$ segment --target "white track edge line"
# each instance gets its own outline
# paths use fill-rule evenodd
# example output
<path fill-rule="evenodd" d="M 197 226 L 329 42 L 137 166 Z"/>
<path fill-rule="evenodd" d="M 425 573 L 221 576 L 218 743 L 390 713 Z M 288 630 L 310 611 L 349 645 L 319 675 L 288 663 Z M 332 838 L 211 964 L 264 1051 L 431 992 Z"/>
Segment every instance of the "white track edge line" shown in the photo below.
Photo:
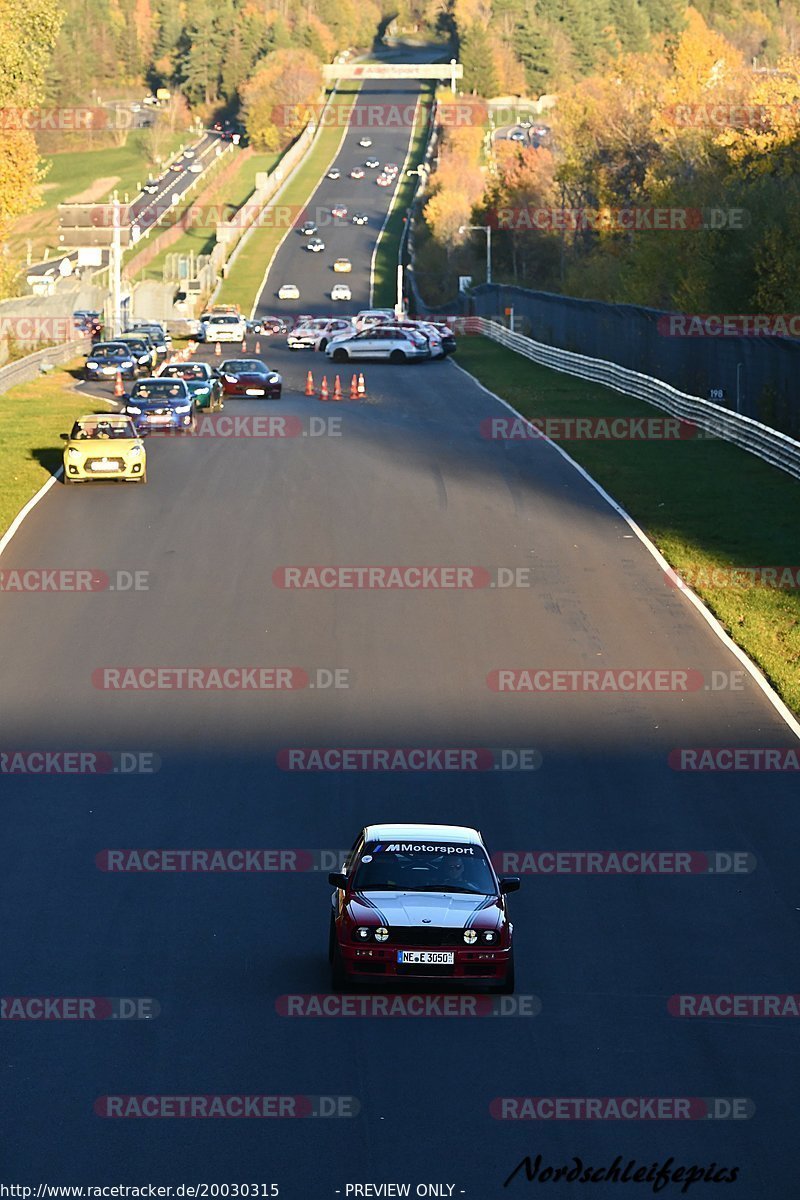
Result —
<path fill-rule="evenodd" d="M 676 590 L 684 595 L 700 614 L 718 638 L 734 655 L 747 671 L 792 733 L 800 740 L 800 723 L 758 667 L 730 636 L 717 618 L 694 591 L 684 585 Z M 657 547 L 623 507 L 574 459 L 559 445 L 543 434 L 542 438 L 573 467 L 623 520 L 654 559 L 668 574 L 675 575 L 675 571 L 666 560 Z M 451 359 L 452 364 L 476 383 L 478 387 L 521 420 L 527 420 L 510 403 L 489 389 L 467 370 Z"/>
<path fill-rule="evenodd" d="M 398 181 L 393 193 L 385 218 L 377 237 L 373 251 L 370 264 L 369 303 L 369 307 L 373 308 L 374 294 L 374 275 L 378 249 L 390 217 L 394 209 L 398 194 L 400 190 L 411 154 L 415 136 L 419 108 L 422 98 L 421 90 L 417 97 L 413 121 L 410 133 L 408 145 L 401 172 L 398 176 Z"/>

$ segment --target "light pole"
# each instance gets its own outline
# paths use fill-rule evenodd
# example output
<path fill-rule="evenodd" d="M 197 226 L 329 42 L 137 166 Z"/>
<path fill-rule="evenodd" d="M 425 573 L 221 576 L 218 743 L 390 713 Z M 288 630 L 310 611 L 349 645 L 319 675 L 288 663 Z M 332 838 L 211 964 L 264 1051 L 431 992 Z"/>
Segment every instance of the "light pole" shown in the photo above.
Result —
<path fill-rule="evenodd" d="M 491 235 L 491 225 L 464 225 L 460 226 L 458 232 L 461 234 L 468 230 L 485 230 L 486 234 L 486 281 L 489 285 L 492 281 L 492 258 Z"/>

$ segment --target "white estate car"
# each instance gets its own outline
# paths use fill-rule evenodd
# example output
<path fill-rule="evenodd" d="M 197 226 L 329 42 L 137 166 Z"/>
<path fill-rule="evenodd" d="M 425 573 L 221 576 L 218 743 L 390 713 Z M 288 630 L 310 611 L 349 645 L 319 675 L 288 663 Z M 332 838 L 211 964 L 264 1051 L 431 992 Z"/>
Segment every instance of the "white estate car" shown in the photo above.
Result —
<path fill-rule="evenodd" d="M 354 359 L 372 358 L 377 359 L 387 359 L 390 363 L 400 364 L 411 361 L 429 359 L 431 355 L 431 350 L 426 337 L 421 332 L 409 329 L 390 328 L 383 325 L 376 325 L 362 330 L 351 336 L 339 336 L 328 342 L 325 352 L 335 362 L 347 362 Z"/>

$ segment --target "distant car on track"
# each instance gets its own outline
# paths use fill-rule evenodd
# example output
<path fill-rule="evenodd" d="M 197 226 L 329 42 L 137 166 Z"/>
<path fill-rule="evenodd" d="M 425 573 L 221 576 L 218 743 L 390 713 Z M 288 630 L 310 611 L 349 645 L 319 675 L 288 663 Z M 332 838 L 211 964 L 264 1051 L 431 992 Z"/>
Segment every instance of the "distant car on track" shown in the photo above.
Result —
<path fill-rule="evenodd" d="M 336 283 L 331 290 L 331 301 L 348 301 L 352 299 L 352 292 L 348 284 Z"/>
<path fill-rule="evenodd" d="M 474 989 L 478 987 L 509 994 L 515 989 L 513 928 L 505 896 L 519 889 L 519 876 L 497 876 L 479 832 L 469 827 L 405 823 L 367 826 L 359 834 L 340 871 L 329 873 L 328 882 L 333 887 L 329 931 L 329 957 L 332 987 L 337 991 L 362 982 L 374 987 L 382 981 L 395 984 L 405 980 L 446 981 Z"/>
<path fill-rule="evenodd" d="M 339 219 L 346 218 L 348 209 L 343 205 L 336 205 L 331 208 L 331 214 L 334 218 Z"/>
<path fill-rule="evenodd" d="M 363 148 L 369 148 L 372 144 L 372 139 L 364 135 L 359 141 L 359 146 Z"/>
<path fill-rule="evenodd" d="M 317 232 L 317 225 L 312 221 L 308 220 L 301 225 L 299 229 L 300 236 L 314 236 Z"/>
<path fill-rule="evenodd" d="M 282 300 L 295 300 L 300 298 L 300 294 L 299 289 L 296 284 L 286 283 L 279 288 L 278 294 L 278 298 Z"/>
<path fill-rule="evenodd" d="M 306 249 L 313 253 L 319 253 L 325 250 L 325 243 L 320 237 L 313 237 L 307 243 Z"/>
<path fill-rule="evenodd" d="M 365 172 L 363 168 L 359 167 L 354 167 L 350 172 L 350 178 L 357 180 L 362 180 L 365 176 Z"/>
<path fill-rule="evenodd" d="M 332 338 L 338 336 L 352 335 L 356 330 L 351 320 L 343 318 L 309 317 L 289 332 L 286 339 L 288 348 L 294 351 L 304 349 L 324 350 Z"/>
<path fill-rule="evenodd" d="M 374 157 L 369 157 L 365 162 L 365 167 L 371 170 L 376 169 L 380 166 L 380 160 Z"/>
<path fill-rule="evenodd" d="M 341 176 L 341 172 L 339 168 L 333 167 L 327 173 L 327 178 L 334 180 L 338 180 Z"/>
<path fill-rule="evenodd" d="M 159 186 L 159 182 L 155 180 L 150 179 L 146 181 L 143 187 L 143 191 L 147 194 L 155 194 L 158 190 Z"/>
<path fill-rule="evenodd" d="M 240 342 L 246 339 L 247 327 L 244 318 L 237 314 L 231 313 L 211 314 L 203 323 L 205 342 Z"/>
<path fill-rule="evenodd" d="M 377 176 L 376 180 L 376 184 L 381 187 L 387 187 L 392 183 L 391 177 L 384 173 L 382 173 Z"/>
<path fill-rule="evenodd" d="M 368 224 L 368 215 L 359 212 L 354 214 L 352 218 L 352 223 L 358 226 L 363 226 Z"/>
<path fill-rule="evenodd" d="M 333 264 L 333 271 L 339 273 L 348 273 L 352 271 L 352 263 L 350 259 L 345 257 L 338 257 Z"/>
<path fill-rule="evenodd" d="M 64 484 L 103 479 L 113 479 L 143 483 L 147 481 L 146 468 L 146 450 L 129 417 L 116 414 L 89 414 L 76 420 L 70 433 L 61 435 L 66 444 L 63 454 Z"/>

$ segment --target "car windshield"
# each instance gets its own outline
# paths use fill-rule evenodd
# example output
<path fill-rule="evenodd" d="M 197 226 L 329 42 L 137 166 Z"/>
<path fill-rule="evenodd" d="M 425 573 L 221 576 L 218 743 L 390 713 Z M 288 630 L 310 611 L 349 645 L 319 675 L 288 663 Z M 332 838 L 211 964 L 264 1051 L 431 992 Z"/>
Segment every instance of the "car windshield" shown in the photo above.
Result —
<path fill-rule="evenodd" d="M 177 399 L 185 397 L 187 391 L 186 386 L 182 380 L 153 380 L 136 384 L 131 393 L 132 398 L 143 401 L 150 400 L 156 400 Z"/>
<path fill-rule="evenodd" d="M 233 315 L 217 315 L 211 317 L 211 323 L 219 325 L 220 324 L 239 324 L 239 318 Z"/>
<path fill-rule="evenodd" d="M 231 374 L 240 373 L 256 373 L 260 374 L 265 371 L 265 367 L 260 361 L 254 360 L 231 360 L 224 363 L 222 367 L 224 371 Z"/>
<path fill-rule="evenodd" d="M 96 418 L 85 418 L 75 422 L 70 435 L 72 440 L 115 439 L 136 438 L 136 434 L 130 421 L 112 420 L 100 416 Z"/>
<path fill-rule="evenodd" d="M 116 357 L 126 354 L 128 350 L 127 346 L 113 345 L 108 344 L 106 345 L 98 345 L 93 348 L 91 353 L 88 357 L 91 359 L 98 358 Z"/>
<path fill-rule="evenodd" d="M 367 845 L 354 874 L 353 887 L 355 891 L 398 890 L 457 892 L 485 895 L 496 895 L 497 891 L 492 871 L 483 849 L 473 844 L 417 845 L 413 844 L 396 843 Z"/>
<path fill-rule="evenodd" d="M 197 363 L 177 364 L 169 366 L 161 372 L 161 377 L 181 378 L 188 380 L 202 380 L 207 379 L 210 375 L 210 369 L 206 363 Z"/>

